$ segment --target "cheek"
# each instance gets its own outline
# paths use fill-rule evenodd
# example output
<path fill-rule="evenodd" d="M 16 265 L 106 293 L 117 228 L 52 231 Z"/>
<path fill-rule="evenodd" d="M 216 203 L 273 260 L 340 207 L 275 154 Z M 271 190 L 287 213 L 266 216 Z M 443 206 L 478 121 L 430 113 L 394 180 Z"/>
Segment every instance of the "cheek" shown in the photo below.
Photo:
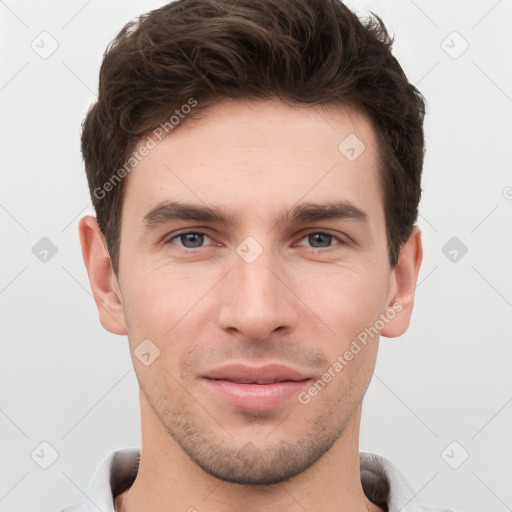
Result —
<path fill-rule="evenodd" d="M 186 306 L 185 302 L 194 295 L 194 291 L 200 283 L 194 283 L 179 267 L 163 266 L 145 271 L 143 261 L 138 261 L 133 265 L 134 270 L 124 282 L 123 295 L 126 299 L 126 305 L 131 316 L 139 321 L 146 319 L 153 321 L 158 318 L 164 320 L 170 313 L 174 312 L 169 318 L 169 322 Z"/>
<path fill-rule="evenodd" d="M 356 336 L 364 329 L 373 325 L 381 312 L 384 305 L 387 292 L 387 277 L 384 271 L 358 268 L 338 265 L 327 265 L 311 270 L 308 279 L 294 279 L 294 287 L 306 306 L 324 323 L 324 327 L 336 339 L 344 343 Z"/>
<path fill-rule="evenodd" d="M 214 318 L 215 313 L 212 309 L 212 303 L 208 290 L 212 288 L 217 279 L 216 275 L 207 276 L 204 271 L 194 272 L 177 267 L 162 266 L 145 273 L 139 265 L 139 275 L 132 275 L 124 282 L 123 293 L 123 306 L 132 350 L 143 340 L 147 338 L 156 343 L 162 354 L 162 360 L 176 361 L 178 355 L 187 350 L 188 343 L 197 338 L 197 330 L 204 326 L 204 318 Z"/>

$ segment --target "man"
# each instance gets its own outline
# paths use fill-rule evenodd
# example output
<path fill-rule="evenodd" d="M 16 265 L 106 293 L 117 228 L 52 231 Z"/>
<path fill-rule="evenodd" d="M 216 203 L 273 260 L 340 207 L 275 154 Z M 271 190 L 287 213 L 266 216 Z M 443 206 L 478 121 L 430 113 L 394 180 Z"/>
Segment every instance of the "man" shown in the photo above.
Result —
<path fill-rule="evenodd" d="M 82 250 L 102 325 L 113 334 L 127 335 L 139 385 L 142 426 L 142 450 L 121 450 L 107 456 L 98 468 L 81 503 L 65 510 L 141 512 L 209 511 L 354 512 L 441 510 L 420 505 L 399 470 L 381 456 L 358 452 L 361 405 L 374 368 L 380 335 L 396 338 L 408 329 L 422 256 L 421 234 L 416 224 L 424 149 L 424 99 L 409 82 L 391 52 L 391 41 L 382 22 L 376 16 L 363 23 L 338 0 L 179 0 L 152 12 L 125 26 L 106 52 L 100 73 L 99 96 L 83 123 L 82 150 L 96 217 L 84 217 L 80 223 Z"/>

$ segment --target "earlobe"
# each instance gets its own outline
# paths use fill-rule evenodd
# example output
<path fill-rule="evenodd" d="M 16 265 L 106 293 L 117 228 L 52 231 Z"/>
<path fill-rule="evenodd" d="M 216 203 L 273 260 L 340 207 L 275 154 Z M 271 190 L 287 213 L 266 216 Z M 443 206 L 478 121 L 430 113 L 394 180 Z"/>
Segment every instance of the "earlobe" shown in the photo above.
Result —
<path fill-rule="evenodd" d="M 408 329 L 413 309 L 415 293 L 419 271 L 421 266 L 423 255 L 421 232 L 419 227 L 415 225 L 408 239 L 402 246 L 400 252 L 399 260 L 392 274 L 392 285 L 396 291 L 393 298 L 388 306 L 389 312 L 388 318 L 392 318 L 381 331 L 382 336 L 393 338 L 401 335 Z"/>
<path fill-rule="evenodd" d="M 115 334 L 126 335 L 127 332 L 121 296 L 117 278 L 113 270 L 110 258 L 107 251 L 104 239 L 95 217 L 86 215 L 79 223 L 79 231 L 83 257 L 92 291 L 97 306 L 101 324 L 107 330 Z"/>

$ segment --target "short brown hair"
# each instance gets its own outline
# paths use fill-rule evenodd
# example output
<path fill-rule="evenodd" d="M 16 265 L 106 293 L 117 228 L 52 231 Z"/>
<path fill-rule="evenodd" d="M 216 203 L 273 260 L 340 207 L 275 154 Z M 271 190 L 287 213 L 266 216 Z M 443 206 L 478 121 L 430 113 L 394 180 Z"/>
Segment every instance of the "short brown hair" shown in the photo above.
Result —
<path fill-rule="evenodd" d="M 105 236 L 114 271 L 118 273 L 121 217 L 127 161 L 142 138 L 170 118 L 177 109 L 193 100 L 197 106 L 191 114 L 222 98 L 278 99 L 303 104 L 351 105 L 369 116 L 376 131 L 379 143 L 388 250 L 391 268 L 397 264 L 401 246 L 408 238 L 418 214 L 424 151 L 423 122 L 426 102 L 420 92 L 411 84 L 391 51 L 393 41 L 380 18 L 373 14 L 362 21 L 339 0 L 177 0 L 142 16 L 124 27 L 106 50 L 100 72 L 98 101 L 91 107 L 83 123 L 82 150 L 92 199 L 100 228 Z"/>

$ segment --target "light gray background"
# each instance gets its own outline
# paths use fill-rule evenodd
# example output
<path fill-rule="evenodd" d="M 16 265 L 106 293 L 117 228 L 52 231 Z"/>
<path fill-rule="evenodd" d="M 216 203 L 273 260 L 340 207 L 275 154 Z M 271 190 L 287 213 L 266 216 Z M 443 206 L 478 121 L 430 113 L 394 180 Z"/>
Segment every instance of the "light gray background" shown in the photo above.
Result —
<path fill-rule="evenodd" d="M 361 14 L 373 9 L 396 36 L 395 51 L 411 81 L 426 95 L 429 104 L 426 125 L 428 145 L 419 222 L 422 229 L 425 250 L 412 324 L 407 334 L 396 340 L 382 339 L 379 363 L 366 399 L 360 449 L 386 455 L 405 473 L 421 501 L 472 512 L 512 510 L 512 268 L 512 127 L 512 0 L 450 1 L 433 0 L 353 1 L 347 3 Z M 127 20 L 164 4 L 161 0 L 101 1 L 47 1 L 1 0 L 0 5 L 1 60 L 0 65 L 0 226 L 2 237 L 0 288 L 1 334 L 0 383 L 0 511 L 52 511 L 80 499 L 99 460 L 113 449 L 140 444 L 138 390 L 125 338 L 106 333 L 99 324 L 79 248 L 77 224 L 80 217 L 92 212 L 79 149 L 80 123 L 95 97 L 99 68 L 105 47 Z M 42 263 L 31 250 L 42 237 L 48 237 L 59 251 Z M 59 453 L 56 461 L 46 470 L 37 465 L 51 462 L 52 451 L 43 440 Z M 52 50 L 53 38 L 59 46 L 51 56 L 39 54 Z M 459 245 L 442 249 L 453 236 Z M 470 457 L 457 469 L 464 456 L 466 450 Z M 462 257 L 460 242 L 469 249 Z"/>

